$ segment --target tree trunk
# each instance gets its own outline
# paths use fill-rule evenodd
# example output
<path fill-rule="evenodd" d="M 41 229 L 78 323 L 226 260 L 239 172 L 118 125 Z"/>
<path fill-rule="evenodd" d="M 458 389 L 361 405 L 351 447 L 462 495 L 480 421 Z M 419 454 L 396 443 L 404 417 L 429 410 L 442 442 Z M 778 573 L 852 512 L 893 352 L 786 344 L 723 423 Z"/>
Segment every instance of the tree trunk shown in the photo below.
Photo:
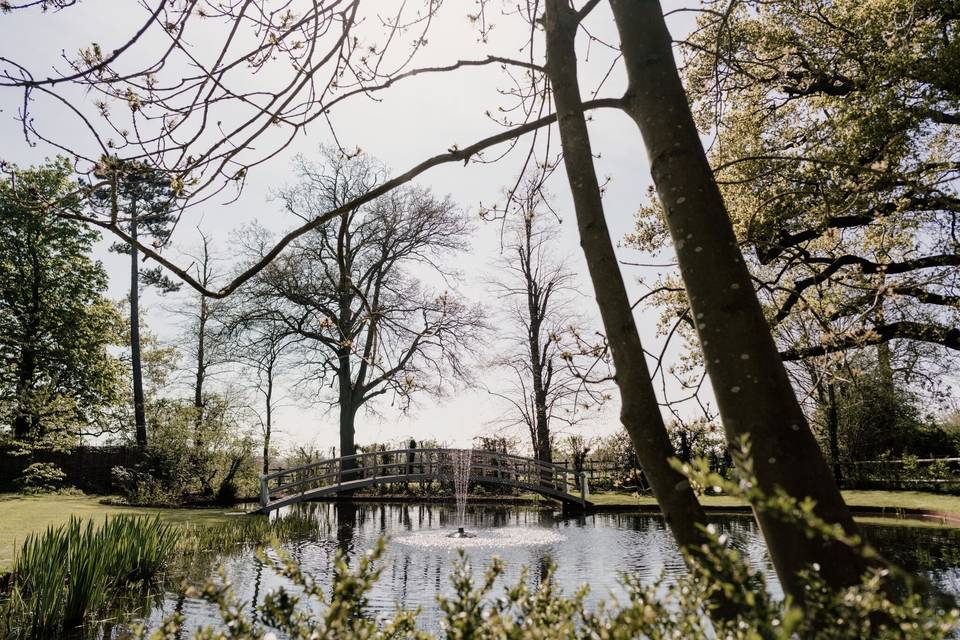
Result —
<path fill-rule="evenodd" d="M 206 371 L 206 328 L 208 308 L 207 298 L 201 295 L 197 332 L 197 364 L 194 389 L 194 405 L 195 409 L 194 424 L 195 431 L 194 436 L 195 448 L 200 449 L 203 444 L 203 412 L 204 406 L 203 393 Z"/>
<path fill-rule="evenodd" d="M 131 245 L 131 281 L 129 297 L 130 305 L 130 332 L 132 377 L 136 442 L 138 447 L 146 447 L 148 443 L 146 426 L 142 372 L 139 312 L 139 251 L 135 245 Z M 130 234 L 135 241 L 138 236 L 138 227 L 136 207 L 134 206 L 131 211 Z"/>
<path fill-rule="evenodd" d="M 37 367 L 37 355 L 36 348 L 41 300 L 41 284 L 42 270 L 36 250 L 31 252 L 31 302 L 23 337 L 23 341 L 20 357 L 17 388 L 17 411 L 14 421 L 14 436 L 21 440 L 29 438 L 39 423 L 37 411 L 31 394 Z"/>
<path fill-rule="evenodd" d="M 529 345 L 531 360 L 532 385 L 534 409 L 534 423 L 532 431 L 533 439 L 533 449 L 535 457 L 543 461 L 550 462 L 552 457 L 551 452 L 551 444 L 550 429 L 546 406 L 548 390 L 545 386 L 543 377 L 544 369 L 540 356 L 539 328 L 541 320 L 537 319 L 536 324 L 532 323 L 529 338 Z"/>
<path fill-rule="evenodd" d="M 551 375 L 551 363 L 546 353 L 542 349 L 540 334 L 545 319 L 543 315 L 550 298 L 541 299 L 540 296 L 550 296 L 550 291 L 538 291 L 539 284 L 533 259 L 533 239 L 532 218 L 528 216 L 524 218 L 524 244 L 521 255 L 527 297 L 528 331 L 528 346 L 530 359 L 534 410 L 534 424 L 532 429 L 534 457 L 549 463 L 552 459 L 550 429 L 547 408 L 547 399 Z"/>
<path fill-rule="evenodd" d="M 265 475 L 269 473 L 269 457 L 272 426 L 272 406 L 273 384 L 273 370 L 271 365 L 267 372 L 267 387 L 265 393 L 265 423 L 262 456 L 262 473 Z"/>
<path fill-rule="evenodd" d="M 32 406 L 31 389 L 36 370 L 36 355 L 31 343 L 30 345 L 24 345 L 21 352 L 16 393 L 17 397 L 17 411 L 14 421 L 14 434 L 16 439 L 21 440 L 29 438 L 35 421 L 31 419 L 35 414 L 35 407 Z"/>
<path fill-rule="evenodd" d="M 841 486 L 842 478 L 842 470 L 840 461 L 839 442 L 839 423 L 838 408 L 836 396 L 835 383 L 831 381 L 827 386 L 827 395 L 828 407 L 827 424 L 830 455 L 832 459 L 834 479 L 838 486 Z"/>
<path fill-rule="evenodd" d="M 650 161 L 652 174 L 674 243 L 687 295 L 729 443 L 736 447 L 743 436 L 749 437 L 755 472 L 761 489 L 771 495 L 778 486 L 797 499 L 814 498 L 817 516 L 855 532 L 854 523 L 803 415 L 777 351 L 701 143 L 673 57 L 670 38 L 658 1 L 611 0 L 629 80 L 624 107 L 640 129 Z M 866 566 L 862 558 L 845 545 L 809 539 L 803 531 L 760 510 L 756 515 L 784 590 L 803 601 L 797 572 L 817 562 L 827 583 L 836 587 L 857 583 Z"/>
<path fill-rule="evenodd" d="M 339 429 L 340 457 L 356 455 L 355 436 L 355 418 L 356 410 L 349 361 L 350 353 L 341 353 L 339 360 L 340 368 L 338 374 L 339 396 Z M 351 459 L 341 462 L 341 469 L 345 472 L 357 468 L 357 459 Z M 353 479 L 354 476 L 348 473 L 343 473 L 343 480 Z"/>
<path fill-rule="evenodd" d="M 621 420 L 629 435 L 658 502 L 677 541 L 682 548 L 695 552 L 705 539 L 698 525 L 706 525 L 705 516 L 688 481 L 667 462 L 674 454 L 656 398 L 630 304 L 606 223 L 578 86 L 575 37 L 578 26 L 577 17 L 565 0 L 547 0 L 545 7 L 547 68 L 557 112 L 566 172 L 573 197 L 582 247 L 612 354 L 622 401 Z"/>

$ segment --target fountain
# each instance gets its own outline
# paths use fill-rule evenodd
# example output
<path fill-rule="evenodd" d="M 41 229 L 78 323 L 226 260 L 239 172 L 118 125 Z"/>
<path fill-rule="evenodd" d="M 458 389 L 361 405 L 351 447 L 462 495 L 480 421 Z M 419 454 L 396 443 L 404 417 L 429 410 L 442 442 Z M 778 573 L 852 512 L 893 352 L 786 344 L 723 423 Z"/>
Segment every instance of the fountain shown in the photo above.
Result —
<path fill-rule="evenodd" d="M 451 453 L 451 463 L 454 480 L 454 485 L 456 504 L 458 530 L 448 536 L 452 538 L 474 538 L 474 534 L 466 532 L 464 527 L 465 523 L 466 505 L 469 488 L 469 480 L 472 461 L 472 449 L 459 449 Z"/>
<path fill-rule="evenodd" d="M 565 536 L 553 529 L 534 527 L 481 528 L 469 532 L 465 530 L 467 501 L 473 450 L 462 449 L 450 452 L 448 460 L 454 481 L 457 527 L 455 532 L 421 531 L 393 539 L 395 543 L 433 549 L 453 550 L 467 548 L 499 548 L 557 544 L 565 540 Z"/>

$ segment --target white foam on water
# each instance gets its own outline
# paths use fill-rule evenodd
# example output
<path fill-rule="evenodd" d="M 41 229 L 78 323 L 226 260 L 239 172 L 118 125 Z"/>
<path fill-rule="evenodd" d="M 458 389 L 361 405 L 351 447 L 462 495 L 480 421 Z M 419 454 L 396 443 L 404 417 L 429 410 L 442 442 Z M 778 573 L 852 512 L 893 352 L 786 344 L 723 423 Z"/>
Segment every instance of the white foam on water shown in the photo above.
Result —
<path fill-rule="evenodd" d="M 467 530 L 476 537 L 462 538 L 452 538 L 448 536 L 457 530 L 431 530 L 393 538 L 390 543 L 437 549 L 482 548 L 514 547 L 555 544 L 566 540 L 565 536 L 555 531 L 544 528 L 503 527 L 487 529 Z"/>

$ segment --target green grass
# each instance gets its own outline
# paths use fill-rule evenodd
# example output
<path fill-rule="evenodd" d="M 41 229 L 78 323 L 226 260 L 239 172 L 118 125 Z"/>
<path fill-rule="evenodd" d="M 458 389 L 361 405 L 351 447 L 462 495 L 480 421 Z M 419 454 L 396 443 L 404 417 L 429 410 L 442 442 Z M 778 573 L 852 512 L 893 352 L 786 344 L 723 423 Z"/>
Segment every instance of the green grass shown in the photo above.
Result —
<path fill-rule="evenodd" d="M 960 514 L 960 496 L 913 491 L 871 491 L 849 490 L 842 492 L 847 503 L 852 506 L 865 506 L 883 508 L 899 508 L 922 509 Z"/>
<path fill-rule="evenodd" d="M 612 491 L 591 493 L 588 499 L 596 505 L 601 506 L 631 506 L 656 505 L 656 501 L 650 495 L 641 495 L 625 492 Z M 701 496 L 700 500 L 702 505 L 720 507 L 742 506 L 746 503 L 736 498 L 725 496 Z"/>
<path fill-rule="evenodd" d="M 892 511 L 898 509 L 920 509 L 960 515 L 960 497 L 936 493 L 925 493 L 921 491 L 865 491 L 851 490 L 842 492 L 844 500 L 852 507 L 863 507 L 876 509 L 880 511 Z M 651 495 L 642 496 L 622 491 L 604 491 L 590 494 L 590 501 L 599 506 L 644 506 L 657 504 Z M 700 496 L 700 503 L 707 507 L 741 507 L 747 504 L 744 501 L 726 496 Z M 906 525 L 957 526 L 912 518 L 904 520 L 858 517 L 858 521 L 890 524 L 894 522 Z"/>
<path fill-rule="evenodd" d="M 921 509 L 960 514 L 960 496 L 912 491 L 878 491 L 846 490 L 842 492 L 847 505 L 861 507 L 873 507 L 886 510 L 893 509 Z M 595 504 L 604 506 L 639 505 L 655 505 L 655 500 L 649 495 L 640 496 L 626 492 L 597 492 L 591 494 L 589 499 Z M 726 496 L 700 496 L 701 503 L 706 506 L 719 507 L 744 506 L 744 502 L 738 499 Z"/>
<path fill-rule="evenodd" d="M 14 551 L 31 533 L 43 530 L 49 526 L 58 526 L 67 523 L 72 515 L 84 520 L 94 520 L 99 524 L 106 515 L 115 514 L 144 515 L 159 515 L 164 522 L 180 525 L 214 525 L 226 523 L 237 517 L 226 515 L 226 510 L 208 509 L 165 509 L 130 507 L 105 505 L 100 503 L 101 497 L 48 495 L 27 496 L 15 494 L 0 494 L 0 571 L 9 570 L 13 561 Z"/>

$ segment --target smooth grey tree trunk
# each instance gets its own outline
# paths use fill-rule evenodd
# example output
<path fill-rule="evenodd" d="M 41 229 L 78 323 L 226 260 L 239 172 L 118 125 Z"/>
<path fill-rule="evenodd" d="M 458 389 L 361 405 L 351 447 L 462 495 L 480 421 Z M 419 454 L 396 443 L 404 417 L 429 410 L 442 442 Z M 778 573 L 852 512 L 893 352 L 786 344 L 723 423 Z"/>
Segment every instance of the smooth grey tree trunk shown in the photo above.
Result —
<path fill-rule="evenodd" d="M 853 533 L 856 528 L 802 412 L 777 351 L 699 137 L 675 63 L 660 3 L 655 0 L 611 0 L 629 81 L 624 107 L 640 129 L 650 161 L 652 174 L 673 241 L 692 314 L 729 443 L 735 446 L 744 435 L 750 440 L 754 470 L 760 487 L 769 494 L 779 487 L 798 499 L 811 498 L 817 502 L 816 515 Z M 846 545 L 807 538 L 806 533 L 764 511 L 755 512 L 782 584 L 787 592 L 802 600 L 803 593 L 796 572 L 818 562 L 823 577 L 832 587 L 856 583 L 866 568 L 864 560 Z"/>
<path fill-rule="evenodd" d="M 706 523 L 704 513 L 687 479 L 667 462 L 674 454 L 656 398 L 642 346 L 606 222 L 578 85 L 575 37 L 579 20 L 565 0 L 547 0 L 545 7 L 547 70 L 557 111 L 566 171 L 574 202 L 580 238 L 616 370 L 616 380 L 622 399 L 621 420 L 631 439 L 641 465 L 674 536 L 681 547 L 695 553 L 704 540 L 703 532 L 697 527 Z"/>
<path fill-rule="evenodd" d="M 262 472 L 264 475 L 269 474 L 270 448 L 272 427 L 273 395 L 273 364 L 271 363 L 267 371 L 267 387 L 265 391 L 265 415 L 264 436 L 262 454 Z"/>

